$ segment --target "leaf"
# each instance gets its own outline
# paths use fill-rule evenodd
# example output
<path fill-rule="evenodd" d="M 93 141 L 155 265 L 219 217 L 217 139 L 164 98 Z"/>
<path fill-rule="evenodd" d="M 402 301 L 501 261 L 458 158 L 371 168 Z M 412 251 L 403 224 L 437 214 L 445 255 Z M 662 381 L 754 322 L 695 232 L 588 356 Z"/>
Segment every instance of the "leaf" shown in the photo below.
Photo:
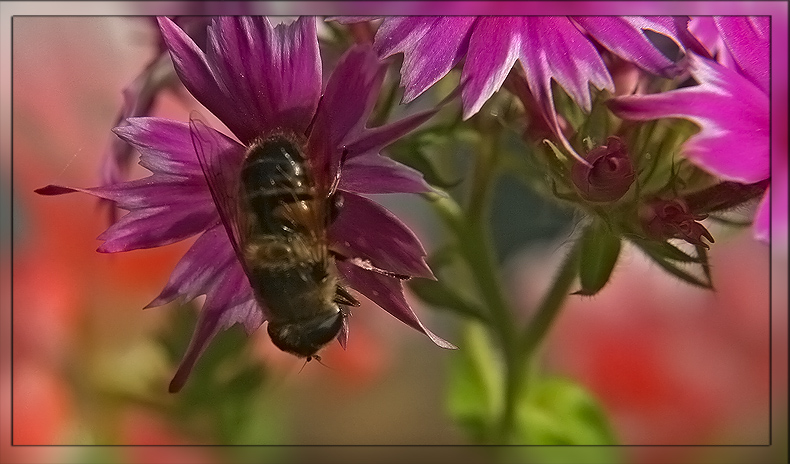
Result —
<path fill-rule="evenodd" d="M 584 232 L 581 238 L 581 249 L 579 274 L 582 288 L 573 294 L 593 295 L 599 292 L 608 281 L 616 263 L 621 249 L 621 241 L 619 236 L 614 234 L 602 220 L 594 220 Z"/>
<path fill-rule="evenodd" d="M 527 402 L 522 404 L 518 412 L 520 431 L 525 440 L 523 444 L 538 445 L 615 445 L 616 441 L 610 425 L 602 408 L 592 394 L 579 385 L 569 380 L 558 378 L 538 378 L 533 382 Z"/>

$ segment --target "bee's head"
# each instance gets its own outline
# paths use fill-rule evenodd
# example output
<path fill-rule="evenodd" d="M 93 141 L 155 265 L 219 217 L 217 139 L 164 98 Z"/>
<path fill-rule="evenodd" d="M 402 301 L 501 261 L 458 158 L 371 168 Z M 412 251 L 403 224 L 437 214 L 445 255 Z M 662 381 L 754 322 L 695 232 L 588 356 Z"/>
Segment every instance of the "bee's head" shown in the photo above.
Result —
<path fill-rule="evenodd" d="M 267 330 L 273 343 L 281 350 L 302 357 L 315 357 L 316 352 L 335 338 L 341 332 L 346 315 L 338 308 L 337 312 L 328 314 L 322 313 L 312 318 L 294 322 L 280 323 L 276 321 L 269 321 Z"/>

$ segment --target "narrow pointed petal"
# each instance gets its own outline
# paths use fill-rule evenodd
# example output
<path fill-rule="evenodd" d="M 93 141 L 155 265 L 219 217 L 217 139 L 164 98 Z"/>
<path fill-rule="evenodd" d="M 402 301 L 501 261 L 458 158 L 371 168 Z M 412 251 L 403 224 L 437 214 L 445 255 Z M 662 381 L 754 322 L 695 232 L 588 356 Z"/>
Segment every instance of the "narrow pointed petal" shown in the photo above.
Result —
<path fill-rule="evenodd" d="M 324 94 L 317 111 L 313 128 L 309 138 L 307 150 L 314 158 L 317 168 L 318 185 L 326 187 L 331 183 L 335 176 L 343 155 L 342 147 L 357 138 L 358 134 L 363 131 L 366 122 L 372 110 L 387 67 L 379 62 L 369 45 L 357 45 L 349 50 L 340 60 L 336 68 L 330 77 Z"/>
<path fill-rule="evenodd" d="M 205 54 L 191 38 L 169 18 L 159 16 L 158 22 L 163 39 L 169 50 L 177 74 L 184 85 L 191 94 L 210 111 L 226 124 L 231 131 L 242 140 L 248 140 L 255 135 L 244 122 L 240 126 L 236 120 L 237 110 L 234 106 L 235 102 L 226 95 L 227 90 L 220 86 L 219 77 L 210 66 Z"/>
<path fill-rule="evenodd" d="M 173 378 L 170 383 L 168 389 L 169 393 L 177 393 L 182 389 L 197 361 L 207 347 L 210 342 L 220 330 L 219 314 L 204 311 L 199 315 L 197 324 L 186 352 L 176 371 Z"/>
<path fill-rule="evenodd" d="M 408 103 L 418 96 L 448 73 L 462 58 L 468 47 L 471 29 L 477 18 L 472 16 L 451 16 L 447 17 L 402 17 L 385 19 L 376 34 L 375 45 L 377 51 L 382 58 L 398 52 L 404 52 L 404 60 L 401 70 L 402 84 L 405 88 L 403 102 Z"/>
<path fill-rule="evenodd" d="M 379 153 L 381 149 L 397 140 L 425 122 L 435 115 L 443 105 L 441 104 L 429 110 L 423 111 L 386 125 L 377 127 L 370 129 L 364 129 L 361 134 L 352 141 L 347 144 L 348 156 L 349 159 L 359 155 Z"/>
<path fill-rule="evenodd" d="M 393 193 L 422 193 L 432 191 L 431 187 L 426 183 L 421 172 L 396 162 L 389 158 L 376 154 L 355 157 L 343 165 L 341 177 L 338 186 L 340 190 L 357 193 L 368 194 Z"/>
<path fill-rule="evenodd" d="M 448 349 L 458 349 L 454 345 L 441 338 L 426 328 L 419 320 L 405 299 L 403 285 L 399 279 L 363 269 L 352 264 L 339 261 L 337 266 L 346 283 L 402 322 L 428 336 L 438 346 Z"/>
<path fill-rule="evenodd" d="M 723 40 L 742 74 L 746 76 L 765 93 L 769 93 L 770 77 L 770 17 L 752 17 L 734 16 L 732 17 L 715 17 L 714 20 Z"/>
<path fill-rule="evenodd" d="M 595 38 L 598 42 L 617 55 L 652 73 L 670 78 L 677 76 L 682 72 L 681 68 L 668 58 L 644 35 L 643 30 L 652 30 L 670 38 L 679 46 L 684 46 L 679 36 L 686 28 L 679 25 L 673 17 L 664 16 L 660 17 L 627 16 L 623 17 L 611 16 L 582 16 L 572 18 Z"/>
<path fill-rule="evenodd" d="M 190 177 L 200 177 L 201 171 L 190 136 L 188 123 L 167 119 L 151 117 L 128 118 L 125 125 L 114 128 L 113 132 L 121 139 L 137 149 L 141 154 L 140 164 L 150 171 Z"/>
<path fill-rule="evenodd" d="M 526 18 L 514 17 L 481 17 L 478 21 L 471 37 L 461 79 L 464 84 L 462 95 L 465 120 L 479 111 L 482 106 L 502 85 L 519 54 L 520 45 L 517 31 L 529 27 Z"/>
<path fill-rule="evenodd" d="M 333 250 L 344 256 L 367 259 L 376 267 L 397 274 L 430 278 L 435 278 L 425 261 L 426 253 L 419 240 L 408 227 L 390 212 L 373 201 L 351 193 L 342 192 L 343 204 L 336 219 L 327 231 Z"/>
<path fill-rule="evenodd" d="M 170 55 L 166 52 L 161 52 L 159 56 L 149 64 L 143 72 L 134 79 L 132 83 L 123 90 L 123 106 L 116 119 L 116 125 L 122 126 L 127 124 L 127 119 L 144 116 L 150 112 L 157 97 L 163 89 L 174 84 L 177 80 L 171 64 Z M 100 173 L 102 185 L 107 185 L 122 182 L 133 158 L 133 146 L 114 136 L 102 157 Z"/>
<path fill-rule="evenodd" d="M 614 92 L 614 86 L 609 73 L 600 55 L 593 45 L 567 17 L 529 17 L 526 24 L 528 39 L 521 42 L 532 46 L 522 45 L 520 51 L 529 81 L 534 81 L 540 85 L 547 85 L 549 77 L 553 78 L 586 112 L 591 110 L 590 83 L 599 89 L 604 89 Z M 550 88 L 540 93 L 550 95 Z M 537 73 L 530 72 L 534 65 Z"/>
<path fill-rule="evenodd" d="M 691 54 L 690 59 L 690 70 L 700 85 L 657 94 L 619 97 L 610 101 L 611 109 L 622 118 L 637 120 L 648 120 L 664 118 L 681 118 L 690 120 L 701 127 L 700 132 L 692 136 L 684 145 L 683 154 L 709 172 L 725 179 L 745 183 L 757 182 L 770 177 L 769 136 L 769 97 L 750 81 L 736 72 L 710 60 L 706 60 Z"/>
<path fill-rule="evenodd" d="M 114 129 L 117 135 L 134 146 L 141 154 L 141 165 L 153 172 L 151 176 L 137 180 L 100 187 L 86 189 L 56 186 L 50 186 L 40 190 L 41 194 L 57 194 L 80 192 L 115 202 L 118 207 L 130 211 L 99 236 L 105 242 L 98 248 L 99 252 L 116 252 L 167 245 L 194 236 L 218 222 L 219 218 L 193 149 L 188 124 L 157 118 L 130 118 L 127 125 Z M 235 149 L 244 149 L 233 141 Z"/>

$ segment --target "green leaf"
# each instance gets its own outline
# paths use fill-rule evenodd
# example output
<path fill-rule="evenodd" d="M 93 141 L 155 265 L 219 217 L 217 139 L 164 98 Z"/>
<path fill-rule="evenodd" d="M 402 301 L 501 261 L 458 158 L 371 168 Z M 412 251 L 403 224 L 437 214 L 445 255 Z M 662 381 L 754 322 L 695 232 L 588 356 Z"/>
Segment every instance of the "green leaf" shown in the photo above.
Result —
<path fill-rule="evenodd" d="M 587 228 L 581 237 L 582 245 L 580 259 L 580 279 L 582 288 L 574 294 L 593 295 L 599 292 L 608 281 L 619 256 L 621 245 L 620 237 L 612 232 L 602 220 L 595 219 Z"/>
<path fill-rule="evenodd" d="M 474 439 L 480 442 L 486 441 L 498 423 L 503 406 L 504 391 L 503 378 L 503 366 L 482 325 L 475 323 L 468 323 L 464 331 L 463 344 L 451 361 L 447 402 L 447 408 L 450 416 Z"/>
<path fill-rule="evenodd" d="M 518 412 L 520 431 L 526 444 L 537 445 L 615 445 L 616 441 L 610 425 L 602 408 L 592 394 L 579 385 L 569 380 L 558 378 L 537 378 L 532 385 L 527 402 L 522 404 Z"/>

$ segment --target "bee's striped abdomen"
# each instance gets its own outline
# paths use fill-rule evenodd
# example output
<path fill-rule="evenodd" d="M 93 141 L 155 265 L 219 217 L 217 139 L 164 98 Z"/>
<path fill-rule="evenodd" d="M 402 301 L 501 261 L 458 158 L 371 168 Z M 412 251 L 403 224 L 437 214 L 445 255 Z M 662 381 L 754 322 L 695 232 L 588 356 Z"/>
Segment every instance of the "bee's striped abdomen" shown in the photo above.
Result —
<path fill-rule="evenodd" d="M 283 136 L 273 136 L 252 146 L 244 162 L 241 173 L 242 185 L 249 207 L 257 218 L 258 231 L 263 234 L 286 235 L 294 232 L 300 226 L 283 214 L 284 206 L 299 201 L 312 200 L 314 195 L 302 152 L 295 143 Z"/>

